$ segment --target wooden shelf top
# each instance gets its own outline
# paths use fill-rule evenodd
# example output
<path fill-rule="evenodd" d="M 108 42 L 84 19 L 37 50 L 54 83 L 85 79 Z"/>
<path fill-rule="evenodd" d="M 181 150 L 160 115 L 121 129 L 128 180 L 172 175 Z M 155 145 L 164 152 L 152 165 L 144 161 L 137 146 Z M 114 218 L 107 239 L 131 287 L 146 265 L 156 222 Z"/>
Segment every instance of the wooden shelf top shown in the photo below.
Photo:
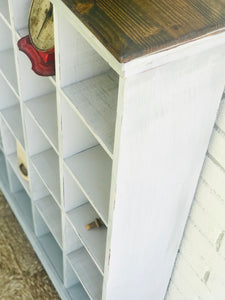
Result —
<path fill-rule="evenodd" d="M 73 12 L 94 34 L 113 55 L 118 61 L 124 63 L 141 56 L 163 50 L 192 40 L 197 39 L 206 34 L 210 34 L 215 31 L 225 29 L 225 0 L 62 0 Z"/>

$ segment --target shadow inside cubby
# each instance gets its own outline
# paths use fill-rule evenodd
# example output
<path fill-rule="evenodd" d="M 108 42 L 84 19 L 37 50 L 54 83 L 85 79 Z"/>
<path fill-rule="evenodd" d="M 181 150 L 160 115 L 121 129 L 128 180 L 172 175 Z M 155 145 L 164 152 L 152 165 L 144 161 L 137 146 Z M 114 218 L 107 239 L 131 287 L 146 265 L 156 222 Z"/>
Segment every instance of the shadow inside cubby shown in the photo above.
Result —
<path fill-rule="evenodd" d="M 9 189 L 8 172 L 7 174 L 6 163 L 5 156 L 2 150 L 0 150 L 0 181 L 1 185 L 7 187 L 5 188 Z"/>
<path fill-rule="evenodd" d="M 46 254 L 47 254 L 48 258 L 56 272 L 59 278 L 63 281 L 63 256 L 62 251 L 58 243 L 49 229 L 49 227 L 40 213 L 38 207 L 34 206 L 34 216 L 35 228 L 35 232 L 42 247 Z M 60 221 L 62 220 L 57 220 Z"/>
<path fill-rule="evenodd" d="M 27 146 L 29 155 L 31 158 L 31 162 L 33 167 L 36 171 L 42 180 L 42 181 L 49 192 L 56 202 L 61 203 L 60 186 L 59 161 L 58 153 L 53 149 L 49 142 L 46 138 L 41 130 L 27 111 L 24 111 L 25 124 L 27 136 Z"/>
<path fill-rule="evenodd" d="M 78 113 L 80 117 L 108 154 L 109 156 L 113 156 L 114 141 L 116 118 L 119 79 L 118 75 L 108 64 L 74 27 L 71 23 L 62 16 L 58 16 L 59 51 L 60 53 L 59 59 L 60 69 L 60 84 L 64 94 L 74 110 Z"/>
<path fill-rule="evenodd" d="M 70 223 L 65 219 L 65 248 L 66 254 L 65 277 L 67 284 L 73 285 L 77 284 L 77 278 L 79 279 L 87 293 L 91 299 L 100 300 L 101 298 L 102 291 L 103 277 L 92 259 L 78 237 L 75 233 Z"/>

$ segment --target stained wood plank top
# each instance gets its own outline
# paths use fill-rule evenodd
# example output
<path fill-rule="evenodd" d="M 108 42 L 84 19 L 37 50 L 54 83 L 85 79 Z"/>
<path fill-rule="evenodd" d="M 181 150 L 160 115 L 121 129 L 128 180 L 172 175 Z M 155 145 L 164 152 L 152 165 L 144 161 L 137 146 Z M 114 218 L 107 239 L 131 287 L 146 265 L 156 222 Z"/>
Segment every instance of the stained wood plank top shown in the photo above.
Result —
<path fill-rule="evenodd" d="M 147 54 L 152 53 L 199 38 L 203 35 L 212 33 L 216 30 L 221 30 L 225 29 L 225 0 L 62 0 L 74 13 L 94 34 L 113 55 L 119 62 L 127 62 L 133 59 Z"/>

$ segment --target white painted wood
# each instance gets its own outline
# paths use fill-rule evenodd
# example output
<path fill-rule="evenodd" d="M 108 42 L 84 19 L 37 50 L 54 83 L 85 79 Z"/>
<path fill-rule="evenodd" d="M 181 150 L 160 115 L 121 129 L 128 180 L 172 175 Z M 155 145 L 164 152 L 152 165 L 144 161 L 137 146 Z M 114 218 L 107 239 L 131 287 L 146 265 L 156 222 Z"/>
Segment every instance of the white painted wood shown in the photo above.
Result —
<path fill-rule="evenodd" d="M 23 190 L 21 190 L 14 194 L 14 199 L 16 206 L 17 204 L 18 209 L 20 209 L 23 215 L 24 219 L 27 223 L 27 225 L 31 228 L 33 228 L 32 214 L 31 207 L 31 202 L 29 197 L 25 191 Z"/>
<path fill-rule="evenodd" d="M 219 128 L 225 133 L 225 99 L 224 97 L 221 103 L 219 112 L 218 117 L 216 123 Z"/>
<path fill-rule="evenodd" d="M 17 153 L 14 153 L 7 156 L 7 159 L 12 168 L 18 179 L 21 183 L 28 195 L 30 196 L 30 192 L 29 181 L 25 180 L 21 175 L 19 169 L 17 155 Z"/>
<path fill-rule="evenodd" d="M 107 225 L 108 221 L 109 193 L 110 194 L 111 168 L 112 163 L 110 159 L 104 151 L 100 146 L 96 146 L 87 150 L 65 159 L 65 166 L 67 166 L 76 181 L 81 188 L 84 193 L 106 225 Z"/>
<path fill-rule="evenodd" d="M 26 102 L 25 104 L 28 109 L 38 124 L 46 134 L 50 142 L 56 150 L 57 148 L 58 150 L 58 135 L 57 116 L 56 97 L 56 93 L 52 93 L 36 98 L 32 99 Z"/>
<path fill-rule="evenodd" d="M 0 2 L 0 16 L 4 21 L 7 25 L 9 28 L 10 26 L 10 17 L 9 12 L 8 1 L 3 0 L 3 1 Z"/>
<path fill-rule="evenodd" d="M 89 44 L 80 34 L 69 22 L 72 21 L 59 14 L 58 18 L 58 22 L 56 24 L 58 32 L 59 46 L 59 50 L 60 54 L 59 58 L 60 70 L 60 85 L 64 86 L 86 79 L 105 72 L 109 69 L 109 66 L 102 58 Z"/>
<path fill-rule="evenodd" d="M 27 110 L 25 106 L 23 110 L 24 116 L 24 122 L 27 139 L 27 150 L 29 154 L 29 156 L 32 156 L 51 148 L 51 146 L 48 141 L 46 137 L 31 115 Z"/>
<path fill-rule="evenodd" d="M 59 172 L 59 163 L 58 156 L 53 149 L 49 149 L 47 150 L 42 152 L 36 155 L 32 156 L 31 160 L 36 170 L 42 179 L 48 189 L 50 193 L 57 202 L 60 203 L 60 193 Z"/>
<path fill-rule="evenodd" d="M 75 232 L 73 227 L 71 223 L 68 220 L 68 218 L 64 218 L 65 226 L 65 242 L 64 244 L 65 248 L 65 253 L 68 254 L 83 247 L 83 245 Z"/>
<path fill-rule="evenodd" d="M 118 76 L 114 71 L 110 70 L 110 71 L 104 74 L 96 76 L 86 80 L 67 86 L 63 90 L 68 99 L 74 106 L 75 111 L 77 112 L 84 122 L 95 136 L 99 142 L 111 157 L 112 156 L 113 150 L 115 129 L 116 111 L 117 106 L 118 86 Z"/>
<path fill-rule="evenodd" d="M 67 101 L 62 96 L 61 100 L 62 128 L 62 143 L 63 157 L 67 157 L 77 153 L 85 150 L 98 144 L 97 140 L 93 136 L 73 110 L 71 108 Z"/>
<path fill-rule="evenodd" d="M 3 77 L 8 81 L 12 88 L 13 90 L 14 88 L 15 93 L 18 93 L 18 88 L 16 72 L 15 66 L 14 55 L 13 49 L 9 49 L 0 52 L 0 70 Z"/>
<path fill-rule="evenodd" d="M 49 229 L 59 246 L 62 248 L 62 231 L 61 218 L 61 214 L 60 209 L 53 198 L 49 195 L 36 201 L 35 204 L 40 213 Z"/>
<path fill-rule="evenodd" d="M 113 223 L 108 225 L 112 231 L 109 275 L 106 284 L 106 299 L 163 299 L 165 295 L 177 253 L 200 173 L 212 130 L 224 85 L 225 71 L 223 65 L 225 61 L 224 46 L 174 62 L 170 63 L 144 73 L 124 79 L 122 96 L 123 106 L 121 125 L 120 147 L 117 151 L 118 161 L 116 187 L 112 192 L 112 202 L 115 198 L 113 214 Z M 132 267 L 132 275 L 126 271 Z M 143 257 L 146 258 L 143 266 Z M 106 258 L 110 255 L 108 251 Z"/>
<path fill-rule="evenodd" d="M 102 276 L 98 270 L 90 257 L 84 248 L 78 249 L 80 250 L 75 251 L 68 255 L 68 258 L 74 270 L 84 287 L 91 299 L 95 300 L 99 300 L 101 299 L 102 287 Z"/>
<path fill-rule="evenodd" d="M 16 143 L 15 138 L 12 134 L 10 130 L 3 119 L 1 117 L 0 119 L 0 123 L 2 139 L 3 147 L 5 155 L 8 155 L 14 153 L 16 150 Z"/>
<path fill-rule="evenodd" d="M 12 36 L 10 28 L 6 25 L 2 18 L 0 16 L 0 37 L 1 41 L 0 48 L 0 53 L 4 51 L 5 50 L 12 49 L 13 45 L 12 40 Z M 0 62 L 2 59 L 3 58 L 0 58 Z M 1 10 L 1 6 L 0 8 Z"/>
<path fill-rule="evenodd" d="M 87 294 L 85 292 L 81 284 L 79 283 L 77 284 L 72 287 L 68 289 L 68 291 L 72 299 L 83 300 L 89 300 L 89 298 Z"/>
<path fill-rule="evenodd" d="M 208 153 L 219 163 L 221 167 L 225 169 L 225 157 L 224 153 L 225 145 L 225 133 L 222 132 L 218 129 L 214 129 L 211 139 L 209 148 L 208 149 Z"/>
<path fill-rule="evenodd" d="M 21 97 L 24 101 L 44 95 L 55 91 L 55 88 L 51 81 L 46 79 L 46 77 L 43 77 L 36 74 L 31 70 L 31 63 L 28 57 L 22 52 L 17 49 L 16 48 L 16 53 L 18 65 L 18 70 L 20 78 L 20 83 Z"/>
<path fill-rule="evenodd" d="M 32 163 L 30 164 L 29 165 L 29 178 L 31 190 L 32 200 L 34 201 L 49 195 L 48 189 L 45 186 L 42 180 L 39 175 L 34 168 Z"/>
<path fill-rule="evenodd" d="M 62 279 L 63 274 L 62 273 L 62 267 L 63 269 L 62 262 L 62 254 L 61 250 L 53 237 L 50 232 L 49 233 L 44 235 L 40 237 L 39 238 L 40 243 L 48 257 L 55 269 L 59 277 Z"/>
<path fill-rule="evenodd" d="M 1 92 L 0 105 L 0 110 L 7 108 L 14 105 L 18 104 L 19 102 L 18 98 L 16 96 L 10 88 L 9 86 L 3 77 L 0 74 L 0 88 Z"/>
<path fill-rule="evenodd" d="M 64 207 L 65 211 L 68 211 L 81 205 L 88 202 L 87 198 L 86 198 L 81 190 L 76 183 L 69 171 L 64 166 L 63 171 L 63 177 L 64 183 L 63 181 L 64 189 Z"/>
<path fill-rule="evenodd" d="M 97 214 L 90 204 L 91 203 L 86 203 L 77 208 L 72 210 L 67 213 L 68 219 L 75 230 L 80 239 L 87 249 L 88 252 L 95 262 L 101 273 L 103 274 L 104 266 L 105 255 L 106 241 L 107 230 L 105 226 L 99 228 L 95 228 L 88 231 L 84 226 L 94 221 L 98 216 Z"/>
<path fill-rule="evenodd" d="M 32 1 L 30 0 L 10 0 L 9 2 L 12 13 L 13 21 L 14 25 L 16 30 L 23 28 L 27 26 L 28 19 L 30 7 Z"/>
<path fill-rule="evenodd" d="M 2 116 L 2 117 L 8 126 L 12 133 L 21 145 L 24 147 L 24 139 L 22 123 L 20 107 L 19 103 L 15 105 L 5 109 L 0 112 Z"/>

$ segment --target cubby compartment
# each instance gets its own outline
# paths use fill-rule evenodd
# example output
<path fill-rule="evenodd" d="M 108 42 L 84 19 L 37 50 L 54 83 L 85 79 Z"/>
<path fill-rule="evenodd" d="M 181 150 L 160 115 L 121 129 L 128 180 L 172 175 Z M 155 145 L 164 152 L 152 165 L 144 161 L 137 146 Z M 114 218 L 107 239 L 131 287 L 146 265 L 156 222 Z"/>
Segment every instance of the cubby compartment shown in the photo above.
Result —
<path fill-rule="evenodd" d="M 61 211 L 59 207 L 51 196 L 51 194 L 40 199 L 35 201 L 35 204 L 39 212 L 49 229 L 61 249 L 62 249 L 62 226 L 61 215 Z"/>
<path fill-rule="evenodd" d="M 17 175 L 11 165 L 11 164 L 7 163 L 7 167 L 9 182 L 10 191 L 12 195 L 12 204 L 18 212 L 21 219 L 22 218 L 25 223 L 26 226 L 33 230 L 33 221 L 32 212 L 31 201 L 30 197 L 27 193 Z"/>
<path fill-rule="evenodd" d="M 2 138 L 3 146 L 8 164 L 10 165 L 14 173 L 25 190 L 30 197 L 30 191 L 29 180 L 25 179 L 20 169 L 19 154 L 20 154 L 18 149 L 20 149 L 20 153 L 22 150 L 24 154 L 24 164 L 27 165 L 27 159 L 25 153 L 25 151 L 12 134 L 4 120 L 1 120 L 0 125 L 1 123 Z"/>
<path fill-rule="evenodd" d="M 31 99 L 25 102 L 25 106 L 26 106 L 28 112 L 29 112 L 33 119 L 40 128 L 41 130 L 45 135 L 52 147 L 57 151 L 58 151 L 58 132 L 57 111 L 57 107 L 56 92 L 54 92 L 35 98 Z"/>
<path fill-rule="evenodd" d="M 76 300 L 89 300 L 90 298 L 87 294 L 85 290 L 80 282 L 72 268 L 72 267 L 67 258 L 65 261 L 65 272 L 70 279 L 71 280 L 73 280 L 73 284 L 69 287 L 67 289 L 71 299 Z"/>
<path fill-rule="evenodd" d="M 7 82 L 3 76 L 4 75 L 0 74 L 0 89 L 1 93 L 0 104 L 0 110 L 4 110 L 5 109 L 16 105 L 19 104 L 19 100 L 17 96 L 15 94 L 11 89 Z"/>
<path fill-rule="evenodd" d="M 86 197 L 90 202 L 107 227 L 108 221 L 109 200 L 110 194 L 111 173 L 112 167 L 112 162 L 101 146 L 98 145 L 76 154 L 69 157 L 64 160 L 64 165 L 68 170 L 75 181 L 81 189 Z"/>
<path fill-rule="evenodd" d="M 60 186 L 59 161 L 58 153 L 54 150 L 49 142 L 46 138 L 43 133 L 28 112 L 25 109 L 24 113 L 26 130 L 27 134 L 28 142 L 27 144 L 28 148 L 28 152 L 31 159 L 32 165 L 42 180 L 44 184 L 53 198 L 60 204 L 61 203 Z"/>
<path fill-rule="evenodd" d="M 112 157 L 113 155 L 115 128 L 117 105 L 119 78 L 117 74 L 112 69 L 103 59 L 76 30 L 70 23 L 59 15 L 58 20 L 59 44 L 60 84 L 63 92 L 70 104 L 72 109 L 76 112 L 86 126 L 92 133 L 108 154 Z"/>
<path fill-rule="evenodd" d="M 60 247 L 54 237 L 49 228 L 49 223 L 47 224 L 40 213 L 38 208 L 34 205 L 34 216 L 35 222 L 36 234 L 43 250 L 47 256 L 58 276 L 61 280 L 63 283 L 63 256 L 62 251 Z"/>
<path fill-rule="evenodd" d="M 80 241 L 78 237 L 73 230 L 70 223 L 66 219 L 65 228 L 65 245 L 66 257 L 71 267 L 82 284 L 87 293 L 91 299 L 101 299 L 103 277 L 99 270 L 85 248 Z M 69 272 L 70 276 L 72 276 L 71 281 L 73 280 L 73 275 L 70 269 Z"/>
<path fill-rule="evenodd" d="M 8 0 L 1 0 L 0 3 L 0 18 L 2 18 L 4 20 L 8 27 L 10 27 L 10 17 L 8 4 Z"/>
<path fill-rule="evenodd" d="M 92 223 L 97 219 L 99 219 L 98 215 L 91 205 L 88 202 L 70 211 L 66 214 L 68 222 L 83 244 L 95 263 L 102 275 L 103 275 L 104 270 L 105 252 L 106 244 L 107 228 L 103 225 L 98 228 L 93 228 L 89 230 L 85 226 Z"/>
<path fill-rule="evenodd" d="M 20 105 L 19 103 L 17 104 L 6 108 L 0 112 L 2 117 L 6 123 L 10 130 L 14 136 L 16 140 L 18 140 L 20 144 L 24 147 L 24 137 L 23 126 L 22 122 Z"/>
<path fill-rule="evenodd" d="M 13 16 L 14 27 L 15 29 L 18 33 L 22 30 L 27 29 L 28 25 L 28 19 L 30 7 L 32 0 L 9 0 L 11 1 L 11 5 Z"/>
<path fill-rule="evenodd" d="M 4 19 L 0 18 L 0 72 L 2 75 L 7 81 L 10 86 L 17 95 L 18 93 L 17 73 L 16 70 L 14 52 L 13 48 L 12 33 L 10 29 L 3 20 Z"/>

